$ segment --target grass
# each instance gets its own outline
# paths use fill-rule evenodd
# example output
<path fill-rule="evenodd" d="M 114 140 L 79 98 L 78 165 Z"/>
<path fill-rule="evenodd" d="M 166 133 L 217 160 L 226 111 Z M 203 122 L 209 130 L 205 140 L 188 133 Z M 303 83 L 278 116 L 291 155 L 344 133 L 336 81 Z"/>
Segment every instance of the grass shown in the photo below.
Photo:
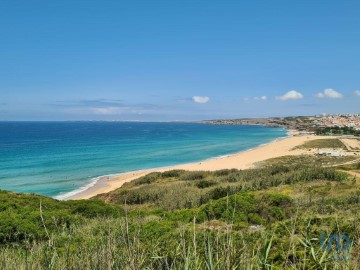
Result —
<path fill-rule="evenodd" d="M 305 155 L 291 156 L 286 156 L 269 159 L 265 161 L 257 163 L 257 167 L 276 166 L 291 166 L 295 164 L 301 164 L 304 166 L 309 166 L 313 165 L 318 166 L 334 166 L 353 161 L 357 160 L 360 157 L 350 156 L 337 157 L 323 156 L 312 156 L 303 154 Z"/>
<path fill-rule="evenodd" d="M 344 177 L 334 171 L 322 168 L 309 163 L 308 167 L 304 164 L 278 165 L 265 166 L 255 170 L 223 170 L 215 172 L 208 172 L 200 171 L 196 172 L 176 171 L 178 177 L 174 177 L 167 172 L 166 174 L 158 173 L 153 173 L 126 184 L 120 189 L 104 194 L 99 195 L 96 197 L 108 203 L 119 204 L 130 210 L 140 209 L 159 208 L 167 210 L 173 210 L 197 207 L 207 202 L 240 192 L 247 191 L 252 191 L 280 185 L 285 183 L 289 184 L 301 181 L 309 181 L 320 178 L 326 173 L 333 173 L 327 177 L 332 179 Z"/>
<path fill-rule="evenodd" d="M 346 146 L 338 139 L 317 139 L 305 143 L 302 145 L 295 147 L 295 149 L 319 149 L 324 148 L 341 149 L 346 150 Z"/>
<path fill-rule="evenodd" d="M 359 172 L 360 174 L 360 161 L 358 162 L 357 162 L 350 164 L 337 166 L 337 167 L 339 170 L 348 171 L 352 171 Z"/>
<path fill-rule="evenodd" d="M 327 157 L 319 158 L 302 156 L 297 157 L 270 160 L 258 168 L 250 170 L 224 170 L 213 172 L 186 172 L 181 170 L 150 174 L 127 184 L 114 192 L 99 196 L 95 200 L 63 202 L 40 196 L 0 192 L 0 207 L 1 211 L 0 230 L 3 234 L 0 249 L 0 269 L 222 269 L 359 269 L 360 251 L 358 244 L 360 214 L 360 181 L 332 167 L 321 167 L 328 162 Z M 329 252 L 322 248 L 322 242 L 327 243 L 331 234 L 345 234 L 351 241 L 351 248 L 340 252 L 334 244 Z M 331 162 L 340 164 L 344 161 L 340 158 Z M 339 255 L 351 256 L 347 259 L 339 259 Z"/>

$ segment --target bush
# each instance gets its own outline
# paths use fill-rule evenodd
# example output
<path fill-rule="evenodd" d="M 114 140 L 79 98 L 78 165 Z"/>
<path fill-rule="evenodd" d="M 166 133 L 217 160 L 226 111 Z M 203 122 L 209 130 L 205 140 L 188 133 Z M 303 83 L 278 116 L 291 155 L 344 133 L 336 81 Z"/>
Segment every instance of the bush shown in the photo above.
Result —
<path fill-rule="evenodd" d="M 161 172 L 161 177 L 164 178 L 179 177 L 185 173 L 185 171 L 183 170 L 169 170 L 171 171 L 166 171 L 162 173 Z"/>
<path fill-rule="evenodd" d="M 337 182 L 343 182 L 349 179 L 347 174 L 338 171 L 334 168 L 309 165 L 302 165 L 303 163 L 308 164 L 314 163 L 313 159 L 308 160 L 303 156 L 299 159 L 291 159 L 290 164 L 283 164 L 267 166 L 259 169 L 239 170 L 223 170 L 219 172 L 211 172 L 201 171 L 189 172 L 178 170 L 171 171 L 163 173 L 153 173 L 132 182 L 128 183 L 119 189 L 103 195 L 98 195 L 97 198 L 107 202 L 122 204 L 126 203 L 135 207 L 141 205 L 145 207 L 154 206 L 170 210 L 200 206 L 212 200 L 216 200 L 240 192 L 244 192 L 260 190 L 278 186 L 283 184 L 292 185 L 301 182 L 308 182 L 318 180 L 325 180 Z"/>
<path fill-rule="evenodd" d="M 200 181 L 195 184 L 198 188 L 202 189 L 207 188 L 216 184 L 214 181 L 206 180 L 202 180 Z"/>
<path fill-rule="evenodd" d="M 198 180 L 205 179 L 207 176 L 207 172 L 201 171 L 196 171 L 192 172 L 187 172 L 181 176 L 181 180 L 190 180 L 190 181 L 194 180 Z"/>
<path fill-rule="evenodd" d="M 231 188 L 229 186 L 227 187 L 218 187 L 213 189 L 207 193 L 203 200 L 203 202 L 205 202 L 212 199 L 214 200 L 222 198 L 227 196 L 230 195 Z"/>
<path fill-rule="evenodd" d="M 232 183 L 234 182 L 238 182 L 240 178 L 239 176 L 233 173 L 232 174 L 228 174 L 227 176 L 223 178 L 224 181 Z"/>
<path fill-rule="evenodd" d="M 239 170 L 233 169 L 224 169 L 220 170 L 213 172 L 214 176 L 226 176 L 230 174 L 235 172 L 235 173 Z"/>
<path fill-rule="evenodd" d="M 123 210 L 118 207 L 113 206 L 104 204 L 102 201 L 98 200 L 79 200 L 81 201 L 77 201 L 65 202 L 65 204 L 70 204 L 73 209 L 71 212 L 73 214 L 79 214 L 83 216 L 88 218 L 103 217 L 118 217 L 122 215 L 124 213 Z"/>
<path fill-rule="evenodd" d="M 123 190 L 117 194 L 118 195 L 112 199 L 111 202 L 116 203 L 123 204 L 127 204 L 131 205 L 136 204 L 142 204 L 154 202 L 158 200 L 162 196 L 163 192 L 162 190 L 158 190 L 156 187 L 152 186 L 149 188 L 142 187 L 135 189 Z"/>
<path fill-rule="evenodd" d="M 285 207 L 290 205 L 292 201 L 290 197 L 287 195 L 282 194 L 278 193 L 274 194 L 273 193 L 271 194 L 265 194 L 263 198 L 268 205 L 281 207 Z"/>
<path fill-rule="evenodd" d="M 66 201 L 59 201 L 39 195 L 29 194 L 22 194 L 0 191 L 0 209 L 3 209 L 0 213 L 0 243 L 19 242 L 27 240 L 44 240 L 47 236 L 44 224 L 49 233 L 55 233 L 65 229 L 69 229 L 74 225 L 83 224 L 87 218 L 106 217 L 120 217 L 124 211 L 117 205 L 106 204 L 100 200 Z"/>
<path fill-rule="evenodd" d="M 150 173 L 133 181 L 133 184 L 138 185 L 150 184 L 153 183 L 160 178 L 161 178 L 161 173 L 159 172 L 153 172 L 151 173 Z"/>
<path fill-rule="evenodd" d="M 246 193 L 241 193 L 243 194 L 234 195 L 211 202 L 207 204 L 201 208 L 200 212 L 204 212 L 209 220 L 215 219 L 219 219 L 229 221 L 232 223 L 237 222 L 247 222 L 247 213 L 255 212 L 256 206 L 256 201 L 254 196 L 250 194 Z"/>
<path fill-rule="evenodd" d="M 263 224 L 264 221 L 258 213 L 249 213 L 248 216 L 248 221 L 250 224 L 257 225 Z"/>

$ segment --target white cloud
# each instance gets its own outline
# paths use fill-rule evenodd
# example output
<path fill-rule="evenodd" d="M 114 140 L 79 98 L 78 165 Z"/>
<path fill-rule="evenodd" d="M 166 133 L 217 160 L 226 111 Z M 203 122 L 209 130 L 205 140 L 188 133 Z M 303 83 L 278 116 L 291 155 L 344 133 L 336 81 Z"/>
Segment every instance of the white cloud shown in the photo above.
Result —
<path fill-rule="evenodd" d="M 360 96 L 360 90 L 356 90 L 355 92 L 354 90 L 354 94 L 357 96 Z"/>
<path fill-rule="evenodd" d="M 267 96 L 261 96 L 259 97 L 254 97 L 254 100 L 263 100 L 263 101 L 267 100 Z"/>
<path fill-rule="evenodd" d="M 327 89 L 326 89 L 322 92 L 317 93 L 315 96 L 318 98 L 329 98 L 336 99 L 344 97 L 342 96 L 344 95 L 340 93 L 334 90 L 334 89 L 329 88 Z"/>
<path fill-rule="evenodd" d="M 210 100 L 210 98 L 206 96 L 193 96 L 192 99 L 195 103 L 208 103 Z"/>
<path fill-rule="evenodd" d="M 291 100 L 296 100 L 301 99 L 303 98 L 303 94 L 295 90 L 290 90 L 292 91 L 289 91 L 285 94 L 281 96 L 276 97 L 276 99 L 284 101 Z"/>

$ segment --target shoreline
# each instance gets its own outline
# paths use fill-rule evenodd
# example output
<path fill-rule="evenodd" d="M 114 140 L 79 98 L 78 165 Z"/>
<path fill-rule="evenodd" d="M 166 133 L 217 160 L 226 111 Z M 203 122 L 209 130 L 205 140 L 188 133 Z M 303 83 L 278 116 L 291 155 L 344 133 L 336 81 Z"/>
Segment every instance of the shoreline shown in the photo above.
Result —
<path fill-rule="evenodd" d="M 291 150 L 295 147 L 315 138 L 321 138 L 324 136 L 308 135 L 298 135 L 296 131 L 288 130 L 288 136 L 277 138 L 268 143 L 263 144 L 256 147 L 231 154 L 217 157 L 213 157 L 205 160 L 177 165 L 139 170 L 123 173 L 100 176 L 96 178 L 91 182 L 79 189 L 65 194 L 56 196 L 55 199 L 68 200 L 88 199 L 102 193 L 107 193 L 120 187 L 124 184 L 152 172 L 162 172 L 175 169 L 180 169 L 192 171 L 200 170 L 213 171 L 223 169 L 248 169 L 254 167 L 257 163 L 267 159 L 287 155 L 296 155 L 303 154 L 305 150 Z"/>
<path fill-rule="evenodd" d="M 90 182 L 83 186 L 78 189 L 62 194 L 52 197 L 59 200 L 66 200 L 89 199 L 90 197 L 84 194 L 91 190 L 105 186 L 98 182 L 102 182 L 105 184 L 109 181 L 113 181 L 120 178 L 122 176 L 133 175 L 137 177 L 131 179 L 123 183 L 129 182 L 145 175 L 149 173 L 157 171 L 157 172 L 162 171 L 160 172 L 171 170 L 175 167 L 188 165 L 222 159 L 241 153 L 254 150 L 260 147 L 265 146 L 278 141 L 284 139 L 294 136 L 297 132 L 296 130 L 286 129 L 286 136 L 276 138 L 266 143 L 261 144 L 252 148 L 247 149 L 219 156 L 211 157 L 201 160 L 193 162 L 183 163 L 174 165 L 144 169 L 120 173 L 109 174 L 96 177 L 92 178 Z M 109 191 L 97 193 L 93 196 L 111 191 L 110 189 Z M 82 194 L 86 196 L 83 197 Z"/>

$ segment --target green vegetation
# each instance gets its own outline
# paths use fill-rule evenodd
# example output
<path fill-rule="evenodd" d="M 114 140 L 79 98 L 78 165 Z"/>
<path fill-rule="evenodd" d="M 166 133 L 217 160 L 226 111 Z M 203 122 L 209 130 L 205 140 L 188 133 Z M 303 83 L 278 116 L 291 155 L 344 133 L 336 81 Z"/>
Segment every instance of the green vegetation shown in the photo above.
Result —
<path fill-rule="evenodd" d="M 0 243 L 6 243 L 24 241 L 42 240 L 47 238 L 47 234 L 45 227 L 50 231 L 56 233 L 60 232 L 64 229 L 68 229 L 72 225 L 78 225 L 83 224 L 89 219 L 99 217 L 105 218 L 110 217 L 120 217 L 123 212 L 122 208 L 117 205 L 108 205 L 99 200 L 79 201 L 60 201 L 38 195 L 28 194 L 11 193 L 4 191 L 0 191 Z"/>
<path fill-rule="evenodd" d="M 338 170 L 339 169 L 347 171 L 360 171 L 360 162 L 359 159 L 355 161 L 359 161 L 359 162 L 355 162 L 353 163 L 340 166 L 338 166 Z"/>
<path fill-rule="evenodd" d="M 319 155 L 312 156 L 303 154 L 305 155 L 289 156 L 285 156 L 271 159 L 258 163 L 258 167 L 269 166 L 295 166 L 296 164 L 300 164 L 303 166 L 324 166 L 326 167 L 337 166 L 345 163 L 356 162 L 360 157 L 352 156 L 333 157 L 329 156 L 317 156 Z"/>
<path fill-rule="evenodd" d="M 360 136 L 360 130 L 357 130 L 352 127 L 318 127 L 316 128 L 315 129 L 315 133 L 318 135 L 349 135 Z"/>
<path fill-rule="evenodd" d="M 167 210 L 177 210 L 177 209 L 198 207 L 207 202 L 225 197 L 239 192 L 252 191 L 263 189 L 284 184 L 292 184 L 298 182 L 312 181 L 321 178 L 325 178 L 336 181 L 341 180 L 346 176 L 336 173 L 334 169 L 325 169 L 319 166 L 315 167 L 307 168 L 303 165 L 294 164 L 287 166 L 268 166 L 254 170 L 246 170 L 242 171 L 234 170 L 223 170 L 215 172 L 196 172 L 176 171 L 177 177 L 169 177 L 168 173 L 164 174 L 160 173 L 153 173 L 128 183 L 118 190 L 97 196 L 97 198 L 101 199 L 109 203 L 125 205 L 131 210 L 138 209 L 161 208 Z"/>
<path fill-rule="evenodd" d="M 331 148 L 335 148 L 342 149 L 346 150 L 346 146 L 338 139 L 318 139 L 316 140 L 312 140 L 303 144 L 303 145 L 296 147 L 296 149 L 312 149 Z"/>
<path fill-rule="evenodd" d="M 0 192 L 0 233 L 0 269 L 7 269 L 295 269 L 358 269 L 360 259 L 358 242 L 360 215 L 360 181 L 344 172 L 344 166 L 338 168 L 321 166 L 331 161 L 332 166 L 345 162 L 342 158 L 300 156 L 273 159 L 263 163 L 258 168 L 249 170 L 222 170 L 214 172 L 188 172 L 180 170 L 150 174 L 133 181 L 110 193 L 99 195 L 96 199 L 84 201 L 60 201 L 36 195 L 17 194 L 4 191 Z M 351 248 L 339 251 L 335 244 L 328 251 L 322 248 L 321 241 L 328 243 L 332 233 L 346 235 L 351 241 Z M 358 164 L 346 166 L 347 171 L 356 171 Z"/>

